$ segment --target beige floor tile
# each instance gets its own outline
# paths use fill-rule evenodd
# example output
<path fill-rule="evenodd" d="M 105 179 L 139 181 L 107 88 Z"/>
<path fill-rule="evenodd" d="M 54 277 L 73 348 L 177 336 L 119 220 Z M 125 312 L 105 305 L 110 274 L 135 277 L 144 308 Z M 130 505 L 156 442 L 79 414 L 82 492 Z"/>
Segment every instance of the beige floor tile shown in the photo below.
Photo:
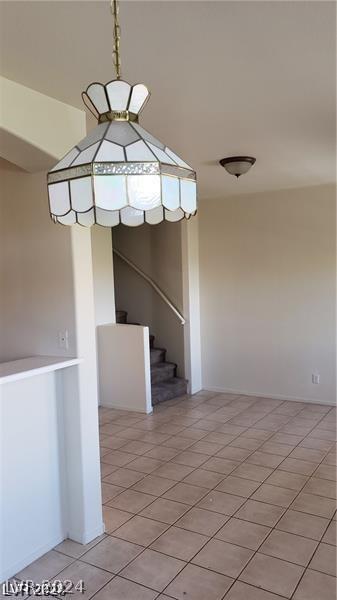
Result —
<path fill-rule="evenodd" d="M 336 521 L 331 521 L 331 522 L 322 539 L 323 542 L 336 546 L 336 540 L 337 536 L 336 529 Z"/>
<path fill-rule="evenodd" d="M 120 510 L 124 510 L 133 513 L 137 513 L 148 505 L 153 502 L 154 498 L 153 496 L 136 491 L 132 489 L 127 489 L 120 494 L 107 504 L 111 507 Z"/>
<path fill-rule="evenodd" d="M 337 499 L 337 493 L 336 482 L 325 479 L 320 479 L 315 477 L 311 477 L 308 481 L 306 485 L 304 486 L 303 491 L 304 492 L 333 499 Z"/>
<path fill-rule="evenodd" d="M 103 520 L 105 525 L 105 529 L 106 533 L 110 533 L 130 519 L 132 516 L 130 513 L 112 508 L 104 505 L 103 510 Z"/>
<path fill-rule="evenodd" d="M 145 549 L 143 547 L 126 541 L 109 536 L 107 536 L 103 541 L 98 544 L 81 557 L 81 561 L 88 563 L 112 573 L 116 574 Z"/>
<path fill-rule="evenodd" d="M 321 450 L 301 447 L 297 447 L 291 452 L 290 457 L 307 461 L 312 462 L 317 464 L 321 462 L 325 456 L 325 452 Z"/>
<path fill-rule="evenodd" d="M 310 569 L 322 572 L 332 576 L 336 577 L 336 546 L 331 545 L 324 543 L 320 543 L 311 561 L 310 565 Z"/>
<path fill-rule="evenodd" d="M 215 455 L 218 451 L 222 449 L 223 445 L 223 444 L 216 443 L 212 442 L 206 442 L 202 440 L 197 442 L 192 446 L 190 448 L 193 452 L 197 452 L 211 456 Z"/>
<path fill-rule="evenodd" d="M 235 439 L 236 436 L 231 434 L 226 433 L 217 431 L 214 431 L 210 433 L 204 438 L 203 437 L 203 442 L 209 442 L 222 445 L 223 446 L 225 446 Z"/>
<path fill-rule="evenodd" d="M 73 558 L 78 558 L 105 538 L 107 534 L 102 534 L 104 535 L 99 536 L 89 543 L 87 544 L 81 544 L 69 539 L 65 540 L 55 547 L 54 550 Z"/>
<path fill-rule="evenodd" d="M 113 450 L 104 456 L 101 461 L 103 463 L 110 464 L 114 466 L 118 466 L 120 467 L 130 463 L 138 456 L 117 450 Z"/>
<path fill-rule="evenodd" d="M 247 463 L 272 468 L 276 468 L 284 459 L 283 457 L 278 455 L 260 451 L 256 451 L 247 458 Z"/>
<path fill-rule="evenodd" d="M 203 430 L 195 428 L 188 428 L 184 430 L 184 434 L 183 437 L 197 441 L 205 437 L 206 437 L 207 433 L 205 430 Z"/>
<path fill-rule="evenodd" d="M 102 499 L 102 503 L 105 504 L 124 491 L 124 488 L 122 487 L 107 483 L 103 481 L 101 485 Z"/>
<path fill-rule="evenodd" d="M 262 440 L 258 440 L 241 436 L 240 436 L 236 438 L 229 444 L 231 446 L 249 450 L 252 452 L 256 450 L 263 444 Z"/>
<path fill-rule="evenodd" d="M 260 482 L 257 482 L 250 480 L 230 475 L 224 479 L 216 488 L 217 491 L 225 492 L 247 498 L 253 494 L 256 489 L 260 486 Z"/>
<path fill-rule="evenodd" d="M 159 477 L 163 477 L 167 479 L 175 480 L 176 481 L 180 481 L 189 475 L 194 469 L 191 467 L 170 462 L 168 462 L 156 470 L 154 474 Z"/>
<path fill-rule="evenodd" d="M 280 596 L 252 586 L 248 584 L 244 583 L 240 581 L 236 581 L 229 591 L 226 595 L 224 600 L 280 600 Z"/>
<path fill-rule="evenodd" d="M 156 459 L 150 458 L 147 456 L 138 457 L 129 464 L 128 468 L 139 472 L 147 474 L 151 473 L 157 469 L 162 465 L 166 463 L 162 461 Z"/>
<path fill-rule="evenodd" d="M 155 600 L 157 597 L 157 592 L 154 591 L 135 583 L 119 577 L 115 577 L 114 579 L 98 592 L 95 596 L 95 600 Z"/>
<path fill-rule="evenodd" d="M 101 463 L 100 466 L 101 476 L 102 480 L 104 478 L 111 473 L 117 470 L 118 468 L 119 467 L 115 466 L 109 464 Z"/>
<path fill-rule="evenodd" d="M 331 449 L 333 445 L 333 441 L 324 440 L 311 437 L 305 437 L 304 440 L 300 442 L 299 446 L 308 448 L 317 449 L 325 451 L 327 451 Z"/>
<path fill-rule="evenodd" d="M 45 579 L 51 579 L 73 562 L 73 558 L 72 558 L 53 550 L 45 554 L 15 575 L 15 578 L 22 580 L 31 580 L 38 583 Z"/>
<path fill-rule="evenodd" d="M 259 587 L 276 594 L 290 598 L 294 591 L 304 571 L 303 567 L 286 562 L 282 560 L 257 553 L 253 558 L 240 576 L 241 580 L 254 586 Z"/>
<path fill-rule="evenodd" d="M 257 550 L 270 532 L 272 530 L 268 527 L 247 521 L 239 520 L 241 519 L 231 518 L 218 532 L 215 536 L 217 539 L 253 550 Z"/>
<path fill-rule="evenodd" d="M 213 536 L 230 517 L 229 516 L 216 513 L 194 507 L 183 515 L 175 524 L 175 526 L 209 536 Z"/>
<path fill-rule="evenodd" d="M 263 482 L 269 476 L 270 476 L 273 471 L 273 469 L 257 465 L 245 463 L 236 468 L 231 475 L 259 482 Z"/>
<path fill-rule="evenodd" d="M 287 457 L 278 467 L 282 470 L 294 473 L 305 475 L 312 475 L 317 466 L 314 463 L 302 460 Z"/>
<path fill-rule="evenodd" d="M 145 474 L 139 472 L 124 468 L 119 468 L 104 478 L 104 483 L 109 483 L 123 488 L 127 488 L 133 485 L 139 481 L 144 478 Z"/>
<path fill-rule="evenodd" d="M 127 444 L 127 440 L 120 438 L 118 438 L 114 435 L 103 435 L 101 436 L 100 437 L 100 445 L 105 448 L 110 448 L 110 450 L 114 449 L 118 449 Z"/>
<path fill-rule="evenodd" d="M 125 428 L 121 431 L 117 433 L 117 437 L 123 438 L 129 442 L 127 443 L 131 443 L 133 441 L 140 439 L 143 435 L 143 431 L 141 430 L 137 430 L 136 428 L 128 427 L 126 428 Z"/>
<path fill-rule="evenodd" d="M 320 540 L 327 527 L 328 520 L 324 518 L 303 513 L 288 509 L 277 524 L 275 528 L 287 532 L 292 533 L 316 540 Z"/>
<path fill-rule="evenodd" d="M 194 558 L 192 562 L 204 568 L 207 568 L 227 576 L 235 578 L 237 577 L 253 555 L 253 551 L 249 550 L 245 548 L 216 539 L 212 539 L 206 544 Z"/>
<path fill-rule="evenodd" d="M 274 455 L 278 455 L 284 457 L 288 456 L 292 452 L 292 448 L 295 446 L 291 446 L 284 444 L 279 444 L 274 442 L 270 442 L 268 441 L 260 447 L 260 451 L 265 453 L 269 453 Z"/>
<path fill-rule="evenodd" d="M 190 484 L 195 485 L 209 489 L 213 489 L 224 479 L 224 475 L 210 471 L 202 469 L 195 469 L 189 476 L 185 477 L 184 482 Z"/>
<path fill-rule="evenodd" d="M 307 566 L 314 553 L 317 546 L 317 542 L 304 537 L 277 530 L 273 530 L 259 549 L 259 552 L 265 554 L 278 558 L 303 566 Z"/>
<path fill-rule="evenodd" d="M 126 450 L 131 453 L 138 455 L 142 455 L 157 447 L 155 445 L 144 442 L 139 440 L 135 440 L 127 443 L 126 447 L 125 445 L 125 450 Z"/>
<path fill-rule="evenodd" d="M 155 496 L 160 496 L 175 485 L 177 485 L 175 481 L 167 479 L 153 475 L 148 475 L 138 483 L 134 485 L 132 489 L 141 492 Z"/>
<path fill-rule="evenodd" d="M 165 591 L 172 597 L 178 600 L 220 600 L 233 581 L 231 578 L 213 572 L 199 567 L 195 565 L 188 564 L 168 587 Z"/>
<path fill-rule="evenodd" d="M 163 443 L 163 446 L 176 449 L 181 451 L 186 449 L 193 445 L 194 441 L 188 438 L 186 438 L 178 436 L 173 436 L 169 438 Z"/>
<path fill-rule="evenodd" d="M 262 441 L 264 441 L 270 438 L 272 434 L 271 432 L 267 430 L 263 430 L 262 428 L 248 428 L 242 435 L 245 437 L 254 439 Z"/>
<path fill-rule="evenodd" d="M 205 454 L 189 451 L 191 450 L 187 450 L 175 456 L 172 460 L 172 462 L 192 467 L 199 467 L 209 459 L 209 456 Z"/>
<path fill-rule="evenodd" d="M 219 458 L 216 456 L 214 456 L 207 461 L 207 462 L 203 464 L 202 468 L 206 470 L 210 470 L 224 475 L 230 474 L 240 463 L 237 461 L 230 460 L 223 458 Z"/>
<path fill-rule="evenodd" d="M 99 590 L 111 580 L 113 574 L 83 562 L 77 561 L 69 566 L 58 575 L 58 579 L 62 581 L 69 581 L 73 582 L 73 586 L 70 592 L 70 594 L 66 596 L 79 600 L 81 597 L 83 600 L 87 600 L 90 598 Z M 82 581 L 84 590 L 76 589 L 76 584 L 80 581 Z"/>
<path fill-rule="evenodd" d="M 308 476 L 297 474 L 291 473 L 277 469 L 266 479 L 265 483 L 297 491 L 300 491 L 304 486 L 308 480 Z"/>
<path fill-rule="evenodd" d="M 252 496 L 250 499 L 257 500 L 278 506 L 283 507 L 288 507 L 297 495 L 297 491 L 287 489 L 287 488 L 278 487 L 265 483 L 260 486 Z"/>
<path fill-rule="evenodd" d="M 231 516 L 242 506 L 245 500 L 243 498 L 222 492 L 212 491 L 203 498 L 198 504 L 198 508 L 202 508 L 208 510 Z"/>
<path fill-rule="evenodd" d="M 162 498 L 159 498 L 141 512 L 141 516 L 143 516 L 166 523 L 171 524 L 175 523 L 189 508 L 189 506 L 181 503 Z"/>
<path fill-rule="evenodd" d="M 203 535 L 176 527 L 171 527 L 151 544 L 151 549 L 152 549 L 185 561 L 190 561 L 193 557 L 205 544 L 210 539 Z"/>
<path fill-rule="evenodd" d="M 191 505 L 195 504 L 202 499 L 201 498 L 207 494 L 208 490 L 204 488 L 182 482 L 177 484 L 166 492 L 163 496 L 163 498 L 168 498 L 168 499 L 180 502 Z"/>
<path fill-rule="evenodd" d="M 182 561 L 157 552 L 152 550 L 146 550 L 121 572 L 122 576 L 137 583 L 145 585 L 157 591 L 162 591 L 182 569 L 186 563 Z"/>
<path fill-rule="evenodd" d="M 237 461 L 242 461 L 246 459 L 250 454 L 250 451 L 242 448 L 237 448 L 233 446 L 226 446 L 226 447 L 219 451 L 216 457 L 224 458 Z"/>
<path fill-rule="evenodd" d="M 308 569 L 305 573 L 293 597 L 293 600 L 333 600 L 336 596 L 336 580 L 334 577 L 315 571 Z"/>
<path fill-rule="evenodd" d="M 159 460 L 164 462 L 165 461 L 169 461 L 179 453 L 180 452 L 175 449 L 163 446 L 155 446 L 152 450 L 146 453 L 145 457 L 147 457 Z"/>
<path fill-rule="evenodd" d="M 168 528 L 168 525 L 157 521 L 136 515 L 118 529 L 114 531 L 113 536 L 123 539 L 130 542 L 144 546 L 148 546 Z"/>
<path fill-rule="evenodd" d="M 248 500 L 236 514 L 235 516 L 240 519 L 246 520 L 252 522 L 262 525 L 273 527 L 281 516 L 284 511 L 283 508 L 260 502 L 252 500 Z"/>
<path fill-rule="evenodd" d="M 295 500 L 291 506 L 292 509 L 311 514 L 328 518 L 332 518 L 334 512 L 336 508 L 336 501 L 331 499 L 325 498 L 315 495 L 301 492 Z"/>
<path fill-rule="evenodd" d="M 335 466 L 325 465 L 327 464 L 323 464 L 321 465 L 320 465 L 315 473 L 315 476 L 321 479 L 325 479 L 336 482 L 337 471 Z"/>
<path fill-rule="evenodd" d="M 289 434 L 281 433 L 276 433 L 268 440 L 272 443 L 282 444 L 289 445 L 294 447 L 302 441 L 302 436 L 298 436 Z"/>

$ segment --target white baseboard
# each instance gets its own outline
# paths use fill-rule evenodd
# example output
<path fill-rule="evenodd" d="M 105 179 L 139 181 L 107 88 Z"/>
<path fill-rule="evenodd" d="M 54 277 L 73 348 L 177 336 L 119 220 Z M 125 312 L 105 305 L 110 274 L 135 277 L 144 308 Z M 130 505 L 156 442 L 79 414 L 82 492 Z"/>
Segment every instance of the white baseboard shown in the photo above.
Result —
<path fill-rule="evenodd" d="M 65 533 L 61 533 L 57 536 L 56 536 L 44 545 L 40 546 L 17 562 L 5 567 L 3 571 L 0 572 L 0 583 L 9 579 L 36 560 L 59 544 L 67 537 Z"/>
<path fill-rule="evenodd" d="M 153 410 L 152 406 L 151 408 L 152 409 L 148 412 L 139 408 L 127 407 L 121 404 L 121 405 L 117 404 L 113 404 L 101 402 L 98 407 L 127 411 L 132 412 L 137 412 L 140 414 L 152 414 Z"/>
<path fill-rule="evenodd" d="M 248 391 L 231 389 L 232 388 L 225 388 L 213 386 L 208 386 L 206 385 L 202 388 L 206 391 L 212 391 L 220 393 L 225 393 L 238 395 L 243 396 L 248 396 L 266 398 L 285 401 L 301 402 L 324 405 L 334 407 L 336 406 L 336 403 L 323 401 L 309 398 L 305 398 L 289 396 L 275 394 L 271 393 L 269 394 L 257 392 L 253 393 Z"/>

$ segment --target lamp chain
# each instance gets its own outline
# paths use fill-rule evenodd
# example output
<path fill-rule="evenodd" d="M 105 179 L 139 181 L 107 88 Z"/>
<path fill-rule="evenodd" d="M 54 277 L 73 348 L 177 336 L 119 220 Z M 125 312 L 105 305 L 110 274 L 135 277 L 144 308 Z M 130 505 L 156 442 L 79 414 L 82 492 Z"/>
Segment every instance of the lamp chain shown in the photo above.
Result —
<path fill-rule="evenodd" d="M 113 16 L 114 23 L 113 24 L 113 53 L 112 51 L 113 62 L 116 72 L 116 78 L 119 80 L 121 77 L 121 67 L 120 48 L 120 44 L 121 30 L 119 22 L 119 4 L 118 0 L 111 0 L 110 3 L 111 8 L 111 12 Z"/>

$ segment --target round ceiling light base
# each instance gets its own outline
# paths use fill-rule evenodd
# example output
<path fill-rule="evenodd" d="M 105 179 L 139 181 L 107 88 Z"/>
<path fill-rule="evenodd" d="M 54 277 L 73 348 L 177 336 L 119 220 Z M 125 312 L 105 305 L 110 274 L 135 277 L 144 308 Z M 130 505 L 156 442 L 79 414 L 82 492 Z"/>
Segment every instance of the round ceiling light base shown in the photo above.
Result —
<path fill-rule="evenodd" d="M 222 167 L 224 167 L 229 174 L 234 175 L 238 178 L 243 174 L 247 173 L 249 169 L 253 166 L 256 161 L 256 158 L 248 156 L 233 156 L 231 157 L 227 157 L 220 160 L 219 162 Z"/>

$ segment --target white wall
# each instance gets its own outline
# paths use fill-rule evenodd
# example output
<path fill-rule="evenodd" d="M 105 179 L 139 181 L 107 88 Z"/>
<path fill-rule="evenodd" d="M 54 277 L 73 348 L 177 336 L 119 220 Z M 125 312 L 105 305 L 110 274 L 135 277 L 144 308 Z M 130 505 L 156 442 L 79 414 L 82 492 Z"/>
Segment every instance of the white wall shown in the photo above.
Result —
<path fill-rule="evenodd" d="M 202 343 L 203 387 L 251 394 L 336 403 L 336 221 L 335 188 L 331 186 L 320 186 L 315 188 L 301 189 L 232 197 L 216 201 L 202 201 L 199 209 L 200 243 L 201 320 Z M 320 385 L 311 384 L 312 373 L 320 373 Z"/>
<path fill-rule="evenodd" d="M 113 267 L 112 246 L 112 236 L 110 228 L 101 227 L 96 225 L 91 228 L 92 261 L 93 269 L 94 298 L 95 310 L 95 320 L 96 326 L 115 322 L 115 308 L 114 285 Z"/>
<path fill-rule="evenodd" d="M 76 352 L 75 323 L 73 292 L 72 257 L 70 228 L 54 225 L 49 216 L 45 173 L 29 174 L 2 160 L 0 173 L 1 179 L 0 260 L 1 316 L 0 361 L 6 361 L 36 354 L 74 356 Z M 59 347 L 58 331 L 68 330 L 69 348 L 63 349 Z"/>
<path fill-rule="evenodd" d="M 113 228 L 113 245 L 124 254 L 154 280 L 181 312 L 183 311 L 183 285 L 181 231 L 181 224 L 164 222 L 156 226 L 145 225 L 135 228 L 120 226 Z M 180 322 L 170 309 L 145 281 L 117 257 L 114 261 L 116 305 L 118 309 L 127 310 L 129 314 L 129 320 L 148 326 L 156 338 L 155 346 L 167 348 L 167 359 L 178 364 L 178 374 L 184 376 L 184 330 Z"/>

